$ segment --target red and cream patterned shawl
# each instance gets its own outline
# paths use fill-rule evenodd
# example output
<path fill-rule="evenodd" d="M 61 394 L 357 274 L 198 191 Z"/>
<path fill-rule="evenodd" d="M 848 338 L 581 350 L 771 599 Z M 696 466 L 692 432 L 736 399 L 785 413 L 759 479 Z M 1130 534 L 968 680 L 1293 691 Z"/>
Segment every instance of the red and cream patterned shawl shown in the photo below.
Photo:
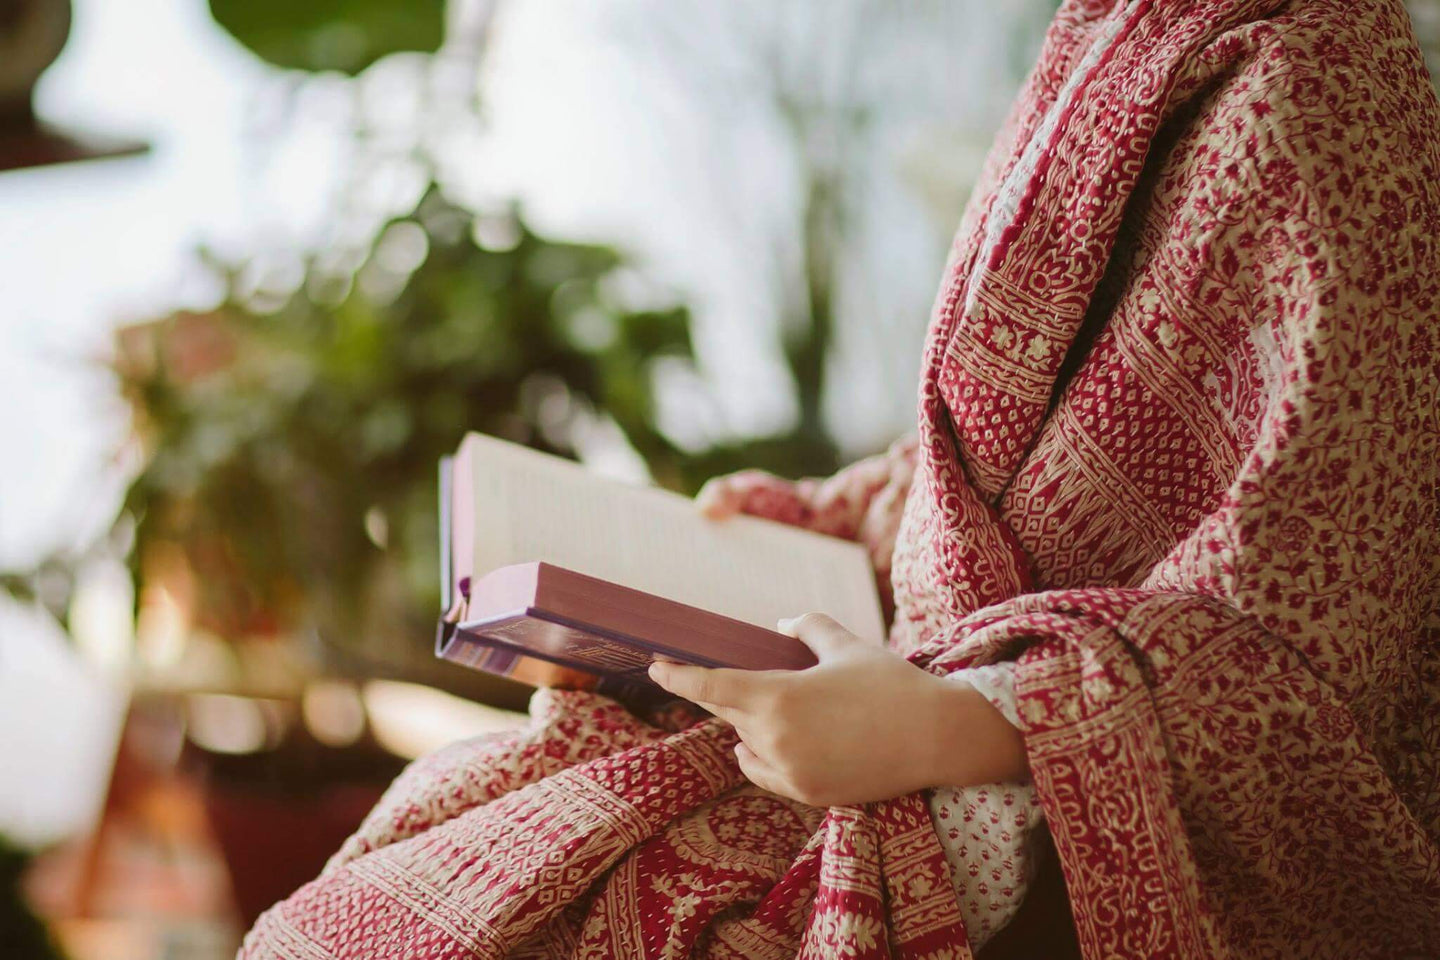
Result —
<path fill-rule="evenodd" d="M 1440 111 L 1399 2 L 1068 2 L 1063 6 L 960 229 L 931 325 L 922 373 L 919 440 L 822 483 L 759 490 L 752 508 L 868 541 L 882 570 L 893 564 L 896 645 L 934 671 L 1016 658 L 1019 705 L 1033 773 L 1053 833 L 1085 957 L 1440 957 L 1440 326 Z M 923 796 L 820 812 L 743 786 L 730 754 L 734 734 L 715 720 L 669 734 L 590 694 L 543 693 L 525 734 L 457 746 L 414 765 L 318 879 L 266 914 L 245 942 L 243 957 L 966 957 L 971 954 Z"/>

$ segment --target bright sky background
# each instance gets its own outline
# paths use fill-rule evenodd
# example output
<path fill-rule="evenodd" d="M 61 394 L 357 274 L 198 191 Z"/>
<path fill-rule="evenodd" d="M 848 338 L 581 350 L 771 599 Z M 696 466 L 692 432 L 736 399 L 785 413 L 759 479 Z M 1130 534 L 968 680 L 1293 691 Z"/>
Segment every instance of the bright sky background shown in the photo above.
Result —
<path fill-rule="evenodd" d="M 82 544 L 111 521 L 124 474 L 114 466 L 126 419 L 99 364 L 115 325 L 179 305 L 203 305 L 212 294 L 189 266 L 198 242 L 238 251 L 279 238 L 299 240 L 321 234 L 344 131 L 332 118 L 344 83 L 313 83 L 279 122 L 285 81 L 213 25 L 203 0 L 75 0 L 74 27 L 66 51 L 42 82 L 37 101 L 43 117 L 70 127 L 149 140 L 147 156 L 0 174 L 0 567 L 22 567 L 57 547 Z M 723 45 L 742 42 L 704 23 L 671 22 L 691 52 L 677 54 L 644 16 L 658 5 L 637 0 L 511 0 L 486 67 L 487 139 L 458 160 L 481 193 L 520 197 L 534 224 L 557 235 L 619 242 L 699 308 L 697 336 L 717 406 L 676 420 L 681 429 L 760 432 L 780 426 L 791 413 L 773 353 L 774 295 L 755 275 L 769 257 L 768 239 L 793 205 L 794 164 L 771 120 L 727 69 L 744 57 Z M 877 121 L 884 135 L 865 158 L 867 191 L 860 201 L 860 238 L 847 265 L 848 324 L 837 370 L 854 389 L 837 394 L 830 411 L 842 439 L 857 451 L 874 448 L 905 429 L 911 411 L 918 345 L 952 221 L 984 142 L 1014 84 L 1013 35 L 1044 4 L 950 0 L 945 34 L 904 58 L 915 93 Z M 38 837 L 58 835 L 89 815 L 106 772 L 119 696 L 92 672 L 78 667 L 67 643 L 33 614 L 0 602 L 0 829 Z M 796 61 L 828 44 L 826 4 L 811 4 L 797 26 Z M 92 786 L 37 799 L 10 786 L 40 780 Z M 684 78 L 695 50 L 717 56 L 695 88 Z M 865 64 L 819 62 L 820 71 L 865 71 Z M 109 589 L 110 611 L 125 608 L 124 590 Z M 278 141 L 255 133 L 278 121 L 285 133 Z"/>

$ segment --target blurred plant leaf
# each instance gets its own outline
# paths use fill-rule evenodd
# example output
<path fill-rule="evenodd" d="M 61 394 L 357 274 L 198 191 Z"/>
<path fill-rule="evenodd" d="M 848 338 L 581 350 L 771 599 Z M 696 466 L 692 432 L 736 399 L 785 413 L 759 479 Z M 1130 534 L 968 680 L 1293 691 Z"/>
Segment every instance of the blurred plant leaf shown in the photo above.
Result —
<path fill-rule="evenodd" d="M 311 71 L 332 70 L 354 75 L 385 55 L 404 51 L 433 52 L 439 48 L 444 36 L 445 0 L 410 0 L 402 4 L 389 0 L 210 0 L 210 9 L 216 21 L 246 47 L 266 61 L 283 68 Z"/>
<path fill-rule="evenodd" d="M 539 237 L 513 212 L 506 215 L 513 245 L 493 250 L 476 243 L 475 216 L 432 186 L 412 214 L 390 222 L 352 277 L 327 277 L 317 257 L 306 264 L 307 282 L 277 305 L 257 306 L 244 293 L 245 264 L 212 265 L 232 292 L 218 309 L 205 314 L 176 314 L 122 330 L 115 366 L 149 457 L 128 491 L 124 512 L 135 520 L 135 574 L 144 581 L 146 556 L 179 554 L 195 576 L 202 626 L 223 637 L 240 639 L 269 628 L 312 627 L 349 651 L 393 656 L 395 636 L 423 636 L 437 604 L 435 469 L 468 429 L 480 430 L 563 455 L 574 455 L 570 438 L 579 418 L 609 416 L 659 477 L 689 488 L 695 473 L 657 426 L 653 365 L 662 358 L 690 362 L 689 312 L 682 307 L 631 309 L 600 292 L 626 261 L 612 248 Z M 410 235 L 423 230 L 423 259 L 398 264 L 385 254 L 385 236 Z M 576 317 L 607 331 L 604 342 L 575 332 Z M 313 291 L 346 290 L 338 303 Z"/>

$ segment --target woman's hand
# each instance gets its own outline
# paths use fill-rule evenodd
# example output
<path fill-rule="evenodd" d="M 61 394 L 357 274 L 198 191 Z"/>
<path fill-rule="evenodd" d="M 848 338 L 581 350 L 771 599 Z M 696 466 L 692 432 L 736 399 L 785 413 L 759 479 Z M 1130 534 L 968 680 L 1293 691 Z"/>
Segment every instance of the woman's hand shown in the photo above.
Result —
<path fill-rule="evenodd" d="M 755 671 L 705 668 L 666 662 L 652 663 L 649 676 L 668 691 L 696 703 L 734 725 L 743 742 L 736 749 L 737 760 L 746 777 L 763 789 L 816 806 L 856 804 L 895 797 L 927 787 L 1024 779 L 1027 774 L 1022 736 L 982 696 L 968 686 L 928 674 L 888 650 L 863 641 L 825 615 L 810 614 L 780 623 L 779 630 L 806 643 L 820 659 L 815 667 L 799 671 Z"/>
<path fill-rule="evenodd" d="M 714 521 L 742 514 L 760 517 L 807 529 L 818 519 L 812 502 L 817 484 L 814 480 L 788 480 L 765 471 L 752 469 L 715 477 L 705 483 L 695 497 L 696 504 L 703 515 Z"/>

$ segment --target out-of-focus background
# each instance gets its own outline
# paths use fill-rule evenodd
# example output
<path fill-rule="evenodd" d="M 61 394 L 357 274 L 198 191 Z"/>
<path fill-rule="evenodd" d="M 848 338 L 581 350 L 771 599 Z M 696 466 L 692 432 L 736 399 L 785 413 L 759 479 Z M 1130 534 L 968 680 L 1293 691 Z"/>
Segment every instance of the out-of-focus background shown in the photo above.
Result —
<path fill-rule="evenodd" d="M 406 760 L 455 739 L 517 725 L 526 690 L 434 660 L 430 648 L 439 600 L 435 464 L 471 428 L 582 459 L 600 472 L 692 491 L 711 474 L 748 466 L 814 476 L 881 447 L 910 427 L 921 337 L 950 236 L 991 135 L 1035 53 L 1054 0 L 610 0 L 0 0 L 0 954 L 10 960 L 229 957 L 255 914 L 314 874 Z M 1440 3 L 1414 4 L 1418 28 L 1436 46 Z"/>

